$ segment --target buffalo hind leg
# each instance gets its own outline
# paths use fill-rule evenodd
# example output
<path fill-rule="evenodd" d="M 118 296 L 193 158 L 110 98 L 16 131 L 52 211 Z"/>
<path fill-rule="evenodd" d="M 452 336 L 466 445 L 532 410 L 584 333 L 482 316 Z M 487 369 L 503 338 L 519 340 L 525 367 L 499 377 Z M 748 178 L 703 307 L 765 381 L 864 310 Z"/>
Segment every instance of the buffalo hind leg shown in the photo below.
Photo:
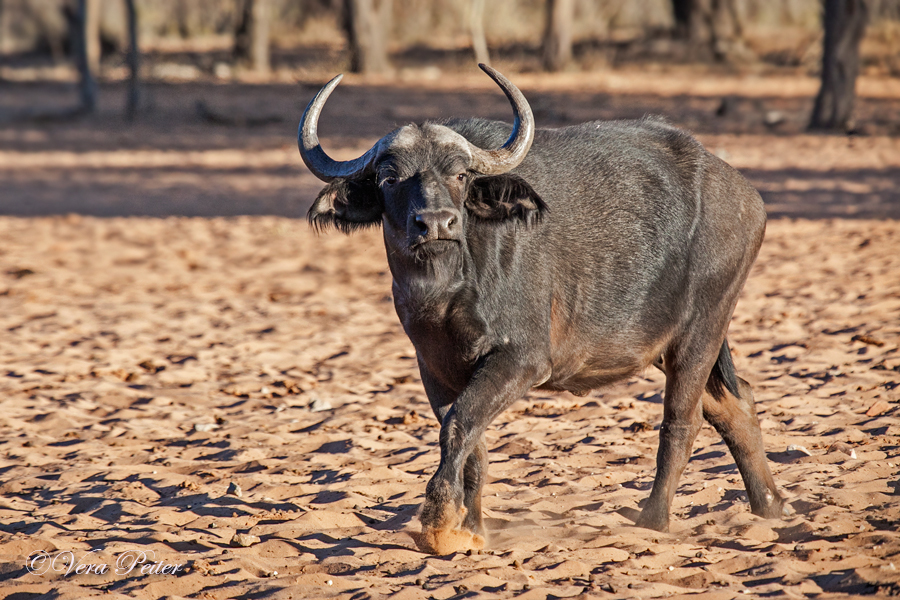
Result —
<path fill-rule="evenodd" d="M 679 350 L 675 355 L 654 363 L 667 373 L 663 423 L 660 429 L 660 444 L 657 459 L 657 471 L 651 494 L 637 521 L 638 526 L 661 531 L 668 529 L 670 507 L 681 475 L 689 459 L 692 445 L 704 417 L 720 433 L 729 448 L 742 475 L 753 513 L 766 518 L 777 518 L 783 515 L 784 501 L 776 489 L 766 458 L 751 387 L 735 374 L 727 342 L 722 341 L 716 358 L 709 346 L 701 352 Z M 698 378 L 697 373 L 709 373 L 705 378 Z"/>
<path fill-rule="evenodd" d="M 703 415 L 722 437 L 729 449 L 742 476 L 753 514 L 766 518 L 779 518 L 783 516 L 784 500 L 778 492 L 769 468 L 763 445 L 762 435 L 755 408 L 755 404 L 750 384 L 736 376 L 739 395 L 735 395 L 723 386 L 715 397 L 708 389 L 702 396 Z"/>
<path fill-rule="evenodd" d="M 700 399 L 705 381 L 689 371 L 670 367 L 671 361 L 666 361 L 667 375 L 664 403 L 664 415 L 660 430 L 660 439 L 657 457 L 657 469 L 651 493 L 636 522 L 637 526 L 663 532 L 668 531 L 670 507 L 676 491 L 680 477 L 690 458 L 692 446 L 702 424 L 703 419 Z"/>

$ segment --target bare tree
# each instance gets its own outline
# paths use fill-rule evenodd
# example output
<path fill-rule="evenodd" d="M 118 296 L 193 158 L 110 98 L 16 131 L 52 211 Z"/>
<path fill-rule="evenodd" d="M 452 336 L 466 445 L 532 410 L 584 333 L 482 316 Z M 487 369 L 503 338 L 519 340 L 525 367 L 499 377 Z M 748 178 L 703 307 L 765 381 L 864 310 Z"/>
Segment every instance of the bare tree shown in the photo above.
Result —
<path fill-rule="evenodd" d="M 387 33 L 389 28 L 392 5 L 391 0 L 344 0 L 344 25 L 349 44 L 351 59 L 350 71 L 361 73 L 380 73 L 390 69 L 387 51 Z"/>
<path fill-rule="evenodd" d="M 96 111 L 97 99 L 97 77 L 100 59 L 100 41 L 99 28 L 101 8 L 100 0 L 77 0 L 74 18 L 73 46 L 79 77 L 80 105 L 78 112 L 90 113 Z M 129 87 L 126 104 L 127 119 L 132 120 L 136 114 L 139 101 L 138 79 L 139 75 L 139 54 L 136 0 L 124 0 L 126 10 L 129 44 L 126 60 L 130 71 Z"/>
<path fill-rule="evenodd" d="M 469 22 L 472 41 L 473 49 L 477 63 L 490 64 L 490 57 L 485 35 L 484 22 L 484 16 L 485 0 L 471 0 L 470 5 Z"/>
<path fill-rule="evenodd" d="M 85 33 L 85 42 L 86 54 L 90 69 L 94 73 L 98 75 L 100 67 L 102 47 L 101 44 L 101 32 L 102 0 L 86 0 L 86 7 L 84 27 Z"/>
<path fill-rule="evenodd" d="M 867 0 L 825 0 L 823 18 L 824 26 L 823 56 L 820 89 L 816 98 L 809 128 L 815 130 L 846 131 L 850 126 L 851 118 L 855 96 L 855 85 L 860 63 L 859 50 L 869 16 L 869 8 Z"/>
<path fill-rule="evenodd" d="M 174 17 L 179 35 L 184 39 L 189 38 L 191 33 L 188 23 L 188 18 L 189 14 L 188 9 L 188 4 L 189 0 L 178 0 L 174 7 Z"/>
<path fill-rule="evenodd" d="M 694 60 L 710 60 L 727 61 L 743 58 L 750 53 L 744 41 L 742 16 L 738 9 L 739 0 L 671 0 L 676 27 L 675 32 L 677 37 L 686 41 L 688 45 L 688 57 Z"/>
<path fill-rule="evenodd" d="M 256 73 L 265 74 L 270 71 L 270 0 L 241 0 L 241 15 L 235 36 L 234 55 L 240 60 L 249 63 L 251 69 Z"/>
<path fill-rule="evenodd" d="M 7 41 L 5 11 L 4 0 L 0 0 L 0 54 L 5 54 L 7 50 Z"/>
<path fill-rule="evenodd" d="M 545 28 L 543 39 L 543 68 L 548 71 L 559 71 L 565 68 L 571 60 L 572 56 L 573 23 L 574 17 L 574 0 L 547 0 Z"/>
<path fill-rule="evenodd" d="M 672 0 L 673 15 L 675 23 L 675 34 L 678 39 L 688 39 L 690 35 L 690 29 L 691 15 L 693 7 L 693 0 Z"/>
<path fill-rule="evenodd" d="M 128 27 L 129 46 L 127 56 L 127 62 L 129 66 L 130 73 L 129 86 L 126 107 L 126 116 L 129 121 L 134 119 L 137 112 L 139 101 L 139 91 L 138 87 L 139 69 L 139 51 L 137 21 L 137 16 L 135 4 L 135 0 L 125 0 L 126 12 Z"/>
<path fill-rule="evenodd" d="M 80 90 L 81 110 L 85 112 L 93 112 L 96 107 L 97 87 L 95 75 L 96 70 L 92 62 L 90 51 L 91 27 L 89 23 L 92 18 L 100 19 L 91 15 L 91 13 L 97 13 L 97 0 L 78 0 L 76 11 L 75 38 L 76 61 L 80 79 Z M 99 53 L 99 42 L 97 48 Z"/>

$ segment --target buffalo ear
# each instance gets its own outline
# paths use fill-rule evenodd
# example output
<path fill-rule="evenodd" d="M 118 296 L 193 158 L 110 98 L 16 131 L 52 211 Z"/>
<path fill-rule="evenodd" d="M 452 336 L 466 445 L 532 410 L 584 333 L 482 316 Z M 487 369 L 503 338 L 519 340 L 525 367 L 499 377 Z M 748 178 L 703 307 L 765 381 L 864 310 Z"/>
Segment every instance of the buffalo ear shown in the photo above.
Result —
<path fill-rule="evenodd" d="M 513 219 L 519 219 L 529 224 L 539 221 L 548 209 L 546 204 L 532 187 L 523 178 L 510 174 L 492 176 L 478 177 L 470 185 L 465 205 L 471 214 L 482 219 L 495 221 Z"/>
<path fill-rule="evenodd" d="M 384 208 L 382 195 L 373 178 L 367 178 L 362 180 L 338 179 L 328 184 L 320 193 L 307 214 L 309 222 L 318 229 L 334 226 L 343 232 L 348 234 L 356 229 L 380 225 Z"/>

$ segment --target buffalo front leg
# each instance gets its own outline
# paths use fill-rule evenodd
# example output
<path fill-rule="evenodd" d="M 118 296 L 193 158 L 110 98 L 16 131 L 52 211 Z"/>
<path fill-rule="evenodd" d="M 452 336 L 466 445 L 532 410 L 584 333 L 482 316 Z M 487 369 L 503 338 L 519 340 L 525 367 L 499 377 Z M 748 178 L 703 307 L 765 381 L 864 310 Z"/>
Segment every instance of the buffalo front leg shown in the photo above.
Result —
<path fill-rule="evenodd" d="M 784 500 L 777 491 L 765 454 L 760 426 L 757 418 L 754 399 L 750 385 L 741 378 L 737 377 L 739 396 L 734 395 L 724 388 L 718 399 L 707 391 L 703 395 L 702 400 L 704 417 L 720 434 L 728 447 L 743 478 L 752 513 L 765 518 L 779 518 L 784 516 Z"/>
<path fill-rule="evenodd" d="M 463 505 L 466 512 L 462 524 L 463 529 L 470 531 L 483 538 L 486 532 L 484 527 L 481 506 L 482 489 L 486 480 L 488 461 L 486 441 L 483 434 L 478 443 L 467 458 L 463 474 L 464 494 Z"/>
<path fill-rule="evenodd" d="M 483 435 L 479 442 L 467 458 L 463 472 L 463 506 L 465 513 L 462 519 L 461 527 L 471 532 L 475 535 L 483 537 L 485 533 L 481 511 L 481 492 L 486 479 L 488 459 L 486 442 Z M 458 394 L 444 385 L 430 374 L 426 366 L 420 361 L 419 366 L 424 386 L 434 413 L 439 422 L 443 422 Z"/>
<path fill-rule="evenodd" d="M 485 357 L 467 385 L 449 408 L 440 405 L 434 410 L 440 418 L 443 412 L 440 437 L 441 460 L 437 471 L 426 487 L 425 499 L 419 517 L 423 530 L 416 538 L 417 545 L 424 551 L 437 554 L 447 554 L 458 551 L 483 547 L 484 541 L 481 511 L 481 490 L 486 476 L 487 456 L 484 433 L 489 424 L 514 401 L 520 398 L 538 379 L 538 369 L 529 367 L 516 358 L 515 353 L 498 351 Z"/>

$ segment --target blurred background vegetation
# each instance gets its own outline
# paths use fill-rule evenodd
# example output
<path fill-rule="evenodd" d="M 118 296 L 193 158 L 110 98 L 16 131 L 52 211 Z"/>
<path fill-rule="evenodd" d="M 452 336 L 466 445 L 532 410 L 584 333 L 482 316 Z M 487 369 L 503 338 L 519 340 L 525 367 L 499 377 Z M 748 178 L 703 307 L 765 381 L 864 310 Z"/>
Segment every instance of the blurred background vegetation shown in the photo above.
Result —
<path fill-rule="evenodd" d="M 679 44 L 672 0 L 572 0 L 573 16 L 571 28 L 573 62 L 564 68 L 583 69 L 612 66 L 629 61 L 685 61 L 692 58 L 685 44 Z M 737 13 L 739 45 L 744 47 L 727 58 L 733 62 L 756 61 L 776 67 L 800 67 L 810 72 L 819 70 L 822 32 L 820 0 L 737 0 L 722 3 Z M 472 2 L 465 0 L 392 0 L 374 4 L 388 5 L 389 13 L 385 23 L 387 44 L 393 68 L 434 62 L 445 68 L 469 59 Z M 139 39 L 144 53 L 232 50 L 235 33 L 240 28 L 245 0 L 136 0 Z M 13 58 L 65 60 L 72 47 L 72 26 L 77 3 L 69 0 L 0 0 L 0 48 L 6 64 Z M 315 68 L 328 54 L 283 64 L 278 61 L 280 51 L 308 48 L 340 52 L 348 46 L 342 22 L 345 3 L 340 0 L 267 0 L 275 69 Z M 519 62 L 522 70 L 541 69 L 541 46 L 546 27 L 546 0 L 485 0 L 483 28 L 490 54 Z M 861 48 L 865 72 L 900 76 L 900 2 L 896 0 L 870 0 L 870 22 Z M 114 64 L 128 44 L 125 3 L 120 0 L 98 0 L 104 58 Z M 196 64 L 203 73 L 214 75 L 212 65 Z M 346 52 L 336 60 L 349 67 L 350 55 Z"/>
<path fill-rule="evenodd" d="M 823 48 L 830 41 L 836 52 L 850 42 L 852 53 L 833 59 L 850 65 L 850 102 L 856 72 L 876 76 L 900 77 L 900 0 L 0 0 L 0 79 L 72 79 L 81 74 L 83 104 L 90 109 L 94 79 L 140 79 L 191 80 L 298 81 L 347 70 L 385 77 L 410 75 L 431 79 L 471 66 L 474 61 L 492 61 L 504 71 L 585 71 L 616 68 L 630 64 L 692 64 L 733 71 L 794 71 L 808 75 L 822 73 L 826 88 Z M 845 128 L 846 118 L 836 115 L 819 128 Z M 130 54 L 129 14 L 140 51 Z M 847 89 L 847 80 L 830 84 Z M 840 108 L 840 91 L 832 103 Z M 834 112 L 826 99 L 824 112 Z M 832 65 L 835 73 L 849 69 Z"/>
<path fill-rule="evenodd" d="M 659 114 L 697 135 L 715 154 L 741 169 L 763 194 L 771 215 L 898 215 L 900 131 L 900 0 L 0 0 L 0 214 L 277 214 L 301 216 L 322 187 L 296 157 L 294 131 L 307 102 L 335 73 L 349 73 L 329 103 L 321 132 L 328 148 L 355 157 L 388 131 L 406 123 L 468 115 L 509 120 L 509 103 L 475 64 L 487 60 L 523 88 L 541 127 L 560 127 L 597 119 L 632 119 Z"/>

